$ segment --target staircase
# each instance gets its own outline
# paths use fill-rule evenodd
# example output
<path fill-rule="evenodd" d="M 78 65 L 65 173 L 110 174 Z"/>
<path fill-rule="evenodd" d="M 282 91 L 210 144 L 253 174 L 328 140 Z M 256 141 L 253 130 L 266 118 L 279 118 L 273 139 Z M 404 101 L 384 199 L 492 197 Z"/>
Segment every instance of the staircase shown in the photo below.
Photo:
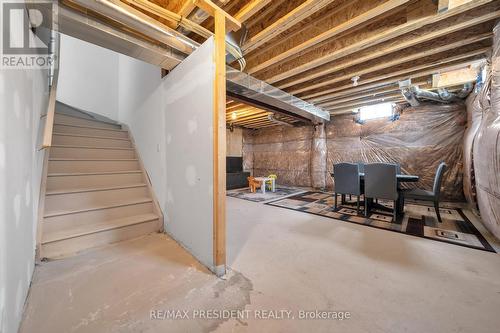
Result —
<path fill-rule="evenodd" d="M 56 111 L 53 130 L 52 145 L 48 158 L 44 205 L 44 214 L 41 230 L 40 258 L 58 258 L 70 255 L 85 249 L 136 237 L 161 230 L 162 222 L 161 212 L 154 198 L 149 181 L 140 161 L 128 131 L 119 124 L 82 111 L 69 111 L 65 109 L 63 113 Z"/>

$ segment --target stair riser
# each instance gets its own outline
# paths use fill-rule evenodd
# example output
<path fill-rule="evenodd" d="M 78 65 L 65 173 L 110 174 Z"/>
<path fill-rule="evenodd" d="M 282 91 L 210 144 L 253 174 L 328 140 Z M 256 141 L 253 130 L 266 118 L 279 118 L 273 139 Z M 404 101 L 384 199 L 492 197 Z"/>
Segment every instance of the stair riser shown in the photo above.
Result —
<path fill-rule="evenodd" d="M 97 191 L 77 193 L 51 195 L 47 195 L 45 199 L 45 214 L 47 215 L 56 212 L 70 210 L 68 211 L 87 209 L 91 209 L 97 207 L 120 204 L 125 201 L 130 200 L 150 197 L 148 189 L 145 185 L 145 187 L 119 189 L 102 191 Z"/>
<path fill-rule="evenodd" d="M 131 174 L 116 174 L 94 175 L 70 176 L 49 176 L 47 180 L 47 191 L 60 190 L 67 190 L 98 187 L 106 187 L 121 186 L 141 183 L 145 182 L 141 173 L 133 173 Z"/>
<path fill-rule="evenodd" d="M 112 131 L 104 129 L 99 129 L 80 127 L 61 125 L 56 124 L 54 127 L 53 132 L 58 133 L 76 134 L 81 135 L 97 136 L 101 136 L 119 138 L 128 138 L 128 133 L 124 131 Z"/>
<path fill-rule="evenodd" d="M 153 212 L 153 205 L 151 202 L 145 203 L 98 210 L 64 215 L 45 218 L 43 224 L 43 235 L 50 235 L 51 233 L 63 230 L 69 230 L 86 224 L 93 223 L 93 224 L 111 220 L 123 218 L 135 215 L 144 214 Z"/>
<path fill-rule="evenodd" d="M 110 124 L 97 121 L 84 119 L 73 117 L 68 116 L 56 113 L 55 116 L 55 124 L 61 124 L 74 125 L 94 127 L 104 128 L 117 129 L 121 129 L 121 126 L 119 125 Z"/>
<path fill-rule="evenodd" d="M 51 258 L 55 259 L 74 254 L 85 249 L 104 245 L 138 237 L 149 233 L 158 232 L 160 228 L 160 223 L 157 219 L 153 221 L 146 222 L 117 229 L 99 232 L 92 234 L 55 242 L 43 244 L 41 256 L 45 258 Z"/>
<path fill-rule="evenodd" d="M 124 171 L 132 171 L 140 169 L 138 161 L 134 160 L 130 161 L 118 161 L 120 160 L 106 161 L 93 160 L 87 161 L 60 161 L 50 160 L 49 163 L 49 173 L 67 173 L 90 172 L 101 172 Z"/>
<path fill-rule="evenodd" d="M 69 158 L 92 159 L 92 158 L 99 159 L 135 159 L 135 153 L 133 150 L 111 149 L 103 149 L 81 148 L 70 148 L 52 147 L 50 153 L 50 158 Z"/>
<path fill-rule="evenodd" d="M 62 135 L 54 134 L 52 140 L 52 144 L 57 145 L 81 146 L 102 147 L 110 147 L 131 148 L 132 146 L 131 141 L 127 140 L 113 139 L 103 138 L 83 137 L 79 137 Z"/>

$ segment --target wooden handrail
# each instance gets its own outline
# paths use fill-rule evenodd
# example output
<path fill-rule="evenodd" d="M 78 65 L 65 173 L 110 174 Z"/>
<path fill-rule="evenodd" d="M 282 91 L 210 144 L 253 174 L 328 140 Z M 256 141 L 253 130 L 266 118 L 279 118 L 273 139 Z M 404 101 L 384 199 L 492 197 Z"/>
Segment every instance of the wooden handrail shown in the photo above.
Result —
<path fill-rule="evenodd" d="M 42 150 L 51 147 L 52 143 L 52 136 L 54 119 L 55 113 L 56 101 L 56 97 L 58 77 L 58 70 L 55 70 L 51 88 L 50 89 L 49 99 L 48 104 L 47 112 L 44 116 L 46 117 L 45 122 L 42 143 Z"/>

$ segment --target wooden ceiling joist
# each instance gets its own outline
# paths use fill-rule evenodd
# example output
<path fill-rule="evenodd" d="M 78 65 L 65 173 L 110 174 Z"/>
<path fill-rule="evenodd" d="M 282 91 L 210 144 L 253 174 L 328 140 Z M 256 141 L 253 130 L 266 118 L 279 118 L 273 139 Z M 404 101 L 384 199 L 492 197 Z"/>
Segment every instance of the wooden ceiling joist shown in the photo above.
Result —
<path fill-rule="evenodd" d="M 361 86 L 370 83 L 374 83 L 372 87 L 380 86 L 393 83 L 410 78 L 423 77 L 421 76 L 431 75 L 440 71 L 441 70 L 449 70 L 459 68 L 466 66 L 472 62 L 480 60 L 475 56 L 484 56 L 490 49 L 488 46 L 480 49 L 456 56 L 443 59 L 427 64 L 389 73 L 389 74 L 378 76 L 360 81 L 359 84 Z M 363 87 L 353 87 L 352 83 L 328 89 L 300 97 L 313 103 L 331 98 L 328 94 L 335 92 L 357 88 L 363 91 Z M 450 63 L 466 59 L 468 58 L 472 58 L 460 63 L 452 65 Z M 423 69 L 429 69 L 425 71 L 421 72 L 419 71 Z M 310 100 L 314 97 L 318 97 L 313 100 Z"/>
<path fill-rule="evenodd" d="M 344 103 L 323 108 L 326 110 L 332 110 L 349 107 L 354 107 L 363 106 L 363 105 L 376 102 L 380 103 L 389 102 L 397 99 L 401 99 L 402 95 L 400 91 L 398 92 L 387 95 L 375 97 L 373 98 L 365 99 L 361 101 L 357 101 Z"/>
<path fill-rule="evenodd" d="M 252 0 L 248 3 L 234 15 L 235 19 L 236 19 L 241 22 L 245 22 L 246 21 L 255 14 L 266 6 L 272 1 L 270 0 Z"/>
<path fill-rule="evenodd" d="M 252 68 L 250 68 L 246 71 L 250 74 L 257 72 L 277 63 L 285 59 L 289 59 L 308 48 L 310 48 L 328 39 L 339 35 L 344 32 L 356 27 L 369 21 L 410 1 L 411 0 L 391 0 L 387 2 L 359 15 L 352 19 L 347 21 L 310 39 L 301 44 L 294 47 Z"/>
<path fill-rule="evenodd" d="M 354 57 L 354 59 L 348 59 L 348 61 L 334 64 L 325 69 L 319 71 L 308 73 L 297 78 L 277 85 L 278 88 L 283 89 L 305 82 L 324 76 L 355 65 L 364 63 L 371 60 L 388 55 L 392 53 L 443 37 L 451 34 L 495 19 L 500 17 L 500 11 L 496 11 L 491 13 L 470 19 L 438 30 L 434 30 L 430 32 L 417 37 L 413 36 L 405 41 L 380 49 L 375 52 L 371 52 L 364 56 L 358 57 Z"/>
<path fill-rule="evenodd" d="M 324 107 L 331 106 L 343 103 L 350 101 L 362 100 L 366 98 L 381 96 L 385 94 L 394 93 L 400 91 L 399 86 L 391 85 L 389 86 L 381 88 L 383 89 L 377 88 L 370 90 L 364 91 L 360 94 L 355 94 L 340 98 L 332 98 L 332 100 L 328 100 L 324 102 L 318 103 L 316 105 L 323 108 Z M 426 88 L 430 87 L 429 83 L 431 79 L 430 80 L 430 76 L 428 80 L 422 80 L 412 81 L 412 85 L 417 85 Z"/>
<path fill-rule="evenodd" d="M 492 38 L 492 33 L 490 32 L 448 44 L 404 57 L 397 57 L 390 61 L 385 62 L 378 65 L 353 72 L 314 84 L 305 86 L 305 87 L 289 91 L 292 94 L 297 94 L 346 80 L 350 79 L 358 75 L 361 79 L 363 75 L 375 72 L 402 64 L 417 60 L 451 50 L 457 49 L 463 46 L 479 42 L 488 39 Z"/>
<path fill-rule="evenodd" d="M 361 103 L 357 105 L 348 106 L 343 108 L 339 108 L 331 109 L 329 111 L 331 115 L 333 115 L 341 113 L 349 113 L 356 109 L 358 109 L 364 106 L 376 105 L 381 103 L 381 101 L 375 100 L 377 101 L 365 102 Z M 402 97 L 398 97 L 390 99 L 385 100 L 382 102 L 391 103 L 396 103 L 405 102 L 405 99 L 401 96 Z"/>
<path fill-rule="evenodd" d="M 454 16 L 461 14 L 489 3 L 496 0 L 477 0 L 454 8 L 450 10 L 427 17 L 409 22 L 384 31 L 371 37 L 343 48 L 307 62 L 300 65 L 295 65 L 292 69 L 282 71 L 278 74 L 264 80 L 271 84 L 305 72 L 335 60 L 374 46 L 398 37 L 404 35 L 428 25 L 434 24 Z"/>
<path fill-rule="evenodd" d="M 242 49 L 244 53 L 248 53 L 266 43 L 291 27 L 329 4 L 334 0 L 306 0 L 306 1 L 284 16 L 260 32 L 253 36 L 243 45 Z"/>

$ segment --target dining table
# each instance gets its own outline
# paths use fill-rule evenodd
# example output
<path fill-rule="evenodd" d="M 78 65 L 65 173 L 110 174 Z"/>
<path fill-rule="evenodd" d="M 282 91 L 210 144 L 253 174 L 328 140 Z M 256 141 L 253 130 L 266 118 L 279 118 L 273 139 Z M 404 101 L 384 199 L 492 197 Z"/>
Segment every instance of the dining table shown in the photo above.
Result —
<path fill-rule="evenodd" d="M 396 176 L 398 184 L 405 182 L 418 182 L 420 178 L 416 175 L 402 174 L 397 174 Z M 380 204 L 376 201 L 375 202 L 370 198 L 368 203 L 370 207 L 370 209 L 375 208 L 385 211 L 392 211 L 385 206 Z M 404 209 L 402 201 L 402 197 L 400 194 L 398 197 L 398 212 L 402 212 Z M 362 182 L 364 182 L 365 173 L 360 172 L 359 174 L 361 182 Z M 341 195 L 341 203 L 345 203 L 345 195 Z M 332 178 L 334 178 L 334 174 L 332 171 L 330 174 Z M 364 201 L 361 201 L 361 204 L 364 204 Z M 363 183 L 362 183 L 362 187 L 364 188 Z M 362 192 L 364 193 L 364 189 Z"/>

